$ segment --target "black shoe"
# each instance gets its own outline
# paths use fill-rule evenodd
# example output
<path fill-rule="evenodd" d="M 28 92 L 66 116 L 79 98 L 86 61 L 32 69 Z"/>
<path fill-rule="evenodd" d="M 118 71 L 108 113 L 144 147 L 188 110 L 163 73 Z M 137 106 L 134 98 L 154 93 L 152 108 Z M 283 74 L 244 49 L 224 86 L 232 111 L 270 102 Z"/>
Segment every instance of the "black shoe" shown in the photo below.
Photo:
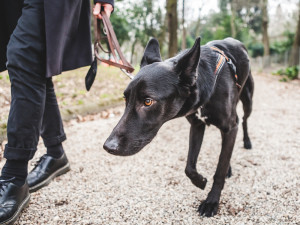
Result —
<path fill-rule="evenodd" d="M 34 169 L 28 174 L 27 181 L 29 186 L 29 190 L 30 192 L 34 192 L 43 187 L 48 185 L 54 178 L 63 174 L 64 174 L 70 170 L 70 166 L 67 158 L 65 154 L 64 154 L 58 159 L 56 159 L 52 157 L 47 155 L 43 155 L 37 163 Z"/>
<path fill-rule="evenodd" d="M 12 224 L 17 220 L 20 215 L 22 210 L 29 204 L 30 199 L 29 188 L 27 183 L 20 187 L 12 183 L 12 180 L 0 180 L 0 225 L 10 225 Z"/>

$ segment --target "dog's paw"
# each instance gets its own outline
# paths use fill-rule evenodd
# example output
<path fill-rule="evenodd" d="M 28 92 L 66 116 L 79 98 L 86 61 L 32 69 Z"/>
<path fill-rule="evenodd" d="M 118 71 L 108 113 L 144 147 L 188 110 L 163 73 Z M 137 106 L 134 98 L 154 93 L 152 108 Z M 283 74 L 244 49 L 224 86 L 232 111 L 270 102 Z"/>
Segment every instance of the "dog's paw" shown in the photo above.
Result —
<path fill-rule="evenodd" d="M 248 139 L 249 140 L 244 140 L 244 148 L 249 150 L 252 149 L 252 145 L 250 140 Z"/>
<path fill-rule="evenodd" d="M 185 170 L 186 176 L 190 178 L 191 182 L 197 187 L 203 190 L 204 190 L 207 182 L 207 179 L 200 174 L 194 169 L 192 169 L 186 168 Z"/>
<path fill-rule="evenodd" d="M 208 200 L 203 201 L 200 205 L 198 209 L 199 214 L 202 216 L 208 217 L 212 217 L 217 214 L 219 203 L 218 201 L 211 201 L 207 199 Z"/>
<path fill-rule="evenodd" d="M 204 190 L 207 182 L 207 179 L 203 177 L 199 174 L 198 175 L 198 176 L 193 178 L 192 180 L 191 178 L 192 183 L 197 187 L 203 190 Z"/>

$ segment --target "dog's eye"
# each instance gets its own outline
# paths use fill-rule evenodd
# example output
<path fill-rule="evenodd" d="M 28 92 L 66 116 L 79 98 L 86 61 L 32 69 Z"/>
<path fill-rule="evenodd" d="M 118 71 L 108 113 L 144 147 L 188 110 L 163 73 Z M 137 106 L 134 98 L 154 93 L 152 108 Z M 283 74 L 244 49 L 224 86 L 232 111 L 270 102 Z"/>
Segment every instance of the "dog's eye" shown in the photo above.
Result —
<path fill-rule="evenodd" d="M 151 106 L 153 104 L 153 100 L 149 98 L 146 98 L 144 101 L 144 105 L 147 106 Z"/>

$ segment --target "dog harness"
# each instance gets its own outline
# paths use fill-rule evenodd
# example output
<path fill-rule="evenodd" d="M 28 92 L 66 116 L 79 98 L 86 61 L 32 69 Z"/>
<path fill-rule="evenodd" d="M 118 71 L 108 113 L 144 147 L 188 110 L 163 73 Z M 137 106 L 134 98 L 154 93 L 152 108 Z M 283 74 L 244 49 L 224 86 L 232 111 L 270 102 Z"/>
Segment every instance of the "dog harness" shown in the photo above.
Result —
<path fill-rule="evenodd" d="M 225 55 L 224 51 L 223 51 L 218 48 L 214 46 L 209 47 L 217 54 L 217 57 L 216 68 L 214 72 L 215 76 L 217 77 L 221 71 L 226 62 L 228 64 L 231 71 L 234 76 L 235 83 L 238 88 L 240 89 L 241 87 L 242 86 L 238 84 L 238 77 L 236 73 L 236 67 L 233 63 L 232 60 Z"/>

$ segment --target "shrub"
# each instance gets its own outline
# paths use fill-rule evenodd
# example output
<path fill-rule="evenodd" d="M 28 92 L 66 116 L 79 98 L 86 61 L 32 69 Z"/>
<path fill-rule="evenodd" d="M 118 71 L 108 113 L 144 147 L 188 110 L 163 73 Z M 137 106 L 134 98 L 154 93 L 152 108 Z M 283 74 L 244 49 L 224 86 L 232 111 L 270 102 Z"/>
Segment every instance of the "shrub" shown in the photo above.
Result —
<path fill-rule="evenodd" d="M 298 78 L 299 68 L 298 66 L 291 66 L 293 67 L 288 67 L 285 69 L 281 69 L 273 73 L 273 75 L 277 75 L 282 76 L 282 79 L 279 80 L 285 82 L 289 80 L 293 80 Z"/>
<path fill-rule="evenodd" d="M 258 57 L 259 56 L 263 56 L 264 51 L 264 47 L 262 43 L 253 43 L 249 45 L 248 48 L 249 51 L 251 56 L 254 58 Z"/>

